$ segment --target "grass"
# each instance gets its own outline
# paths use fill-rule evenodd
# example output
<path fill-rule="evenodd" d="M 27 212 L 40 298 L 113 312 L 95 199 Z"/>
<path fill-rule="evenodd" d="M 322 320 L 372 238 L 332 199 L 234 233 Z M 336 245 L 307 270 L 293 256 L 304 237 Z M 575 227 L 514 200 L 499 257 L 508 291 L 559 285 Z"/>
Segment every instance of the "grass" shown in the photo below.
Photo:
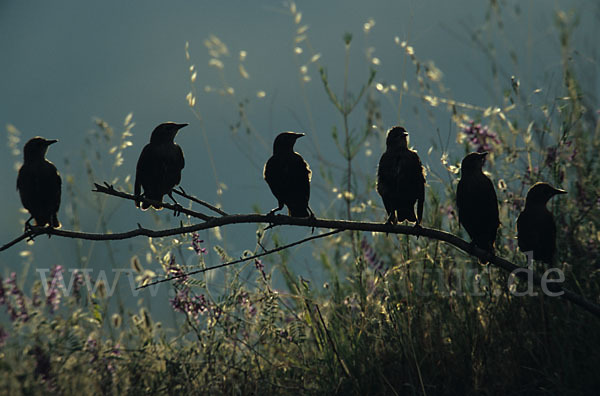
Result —
<path fill-rule="evenodd" d="M 0 391 L 7 394 L 75 393 L 83 389 L 102 394 L 192 393 L 215 394 L 490 394 L 592 394 L 599 386 L 600 320 L 560 299 L 545 296 L 517 297 L 513 292 L 527 287 L 521 283 L 511 286 L 511 276 L 433 240 L 345 232 L 314 243 L 310 266 L 320 266 L 327 280 L 323 287 L 296 274 L 287 251 L 222 272 L 222 287 L 217 291 L 208 286 L 211 278 L 186 279 L 172 284 L 171 306 L 181 325 L 169 329 L 150 315 L 147 301 L 133 311 L 114 301 L 103 281 L 90 280 L 87 272 L 80 273 L 68 294 L 59 285 L 64 269 L 56 266 L 43 284 L 39 279 L 27 293 L 14 276 L 0 281 L 0 304 L 6 308 L 7 319 L 0 329 Z M 440 166 L 429 168 L 424 224 L 461 234 L 453 209 L 459 159 L 467 152 L 484 147 L 491 152 L 489 169 L 500 199 L 502 226 L 496 244 L 498 254 L 525 266 L 524 256 L 516 249 L 514 221 L 524 204 L 523 198 L 530 184 L 543 180 L 570 191 L 567 198 L 554 199 L 550 204 L 559 230 L 557 267 L 566 274 L 566 286 L 597 302 L 599 294 L 600 208 L 598 204 L 600 131 L 597 99 L 584 90 L 582 73 L 569 58 L 576 19 L 558 11 L 556 19 L 563 70 L 559 94 L 542 97 L 521 90 L 518 79 L 508 82 L 498 107 L 485 108 L 452 100 L 445 95 L 440 72 L 432 62 L 422 62 L 408 43 L 397 42 L 409 65 L 413 65 L 416 90 L 377 81 L 376 71 L 369 71 L 353 97 L 348 73 L 352 36 L 344 36 L 346 59 L 342 92 L 336 92 L 327 75 L 335 73 L 321 64 L 309 41 L 304 41 L 312 63 L 319 67 L 323 88 L 342 124 L 332 128 L 331 138 L 339 148 L 340 162 L 322 156 L 315 167 L 335 197 L 323 216 L 370 220 L 380 217 L 381 206 L 373 191 L 373 176 L 359 170 L 357 155 L 364 147 L 379 147 L 384 136 L 380 101 L 389 101 L 401 110 L 403 97 L 411 95 L 421 98 L 424 107 L 446 107 L 458 132 L 456 148 L 441 135 L 433 148 L 441 153 Z M 204 247 L 215 249 L 224 261 L 231 259 L 226 249 L 189 235 L 175 239 L 149 240 L 150 259 L 160 263 L 166 276 L 204 265 Z M 96 153 L 95 159 L 109 158 L 112 171 L 102 177 L 113 182 L 132 126 L 129 115 L 122 135 L 100 120 L 92 139 L 105 142 L 106 151 Z M 225 85 L 220 94 L 231 97 L 233 106 L 241 106 L 237 127 L 256 134 L 243 105 Z M 257 228 L 256 253 L 262 244 L 281 244 L 279 233 Z M 138 282 L 156 275 L 133 256 L 132 269 Z M 217 68 L 224 44 L 215 37 L 209 40 Z M 92 181 L 103 166 L 90 160 L 85 166 Z M 88 204 L 105 214 L 104 203 L 101 199 Z M 194 249 L 195 260 L 184 261 L 186 247 Z M 300 11 L 290 4 L 290 13 L 298 26 Z M 306 69 L 299 67 L 300 84 L 308 83 Z M 191 91 L 187 102 L 195 112 L 195 90 Z M 282 289 L 272 278 L 281 274 L 286 287 Z M 106 231 L 109 218 L 103 215 L 99 227 Z M 72 181 L 67 180 L 67 190 L 75 201 Z M 77 209 L 69 226 L 77 229 Z M 366 61 L 371 65 L 378 63 L 370 54 Z M 122 183 L 131 190 L 129 178 Z M 222 186 L 214 171 L 217 188 Z"/>

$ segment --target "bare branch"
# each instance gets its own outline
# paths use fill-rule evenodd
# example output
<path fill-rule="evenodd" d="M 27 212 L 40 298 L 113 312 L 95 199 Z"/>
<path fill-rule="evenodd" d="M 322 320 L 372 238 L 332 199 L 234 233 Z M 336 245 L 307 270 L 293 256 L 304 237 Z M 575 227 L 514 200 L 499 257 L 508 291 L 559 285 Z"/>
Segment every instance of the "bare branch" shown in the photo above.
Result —
<path fill-rule="evenodd" d="M 163 202 L 159 202 L 152 200 L 146 198 L 141 196 L 137 197 L 137 196 L 120 191 L 116 190 L 113 186 L 105 182 L 104 186 L 94 182 L 95 189 L 91 191 L 114 196 L 121 198 L 128 199 L 134 201 L 140 201 L 145 202 L 149 204 L 163 207 L 173 211 L 175 213 L 183 213 L 189 216 L 197 218 L 205 221 L 211 219 L 211 216 L 210 216 L 184 208 L 179 205 L 175 205 Z"/>
<path fill-rule="evenodd" d="M 161 283 L 166 282 L 209 271 L 229 266 L 261 257 L 287 249 L 312 240 L 330 236 L 343 231 L 344 230 L 336 230 L 313 236 L 285 245 L 254 255 L 223 263 L 218 265 L 205 268 L 178 275 L 144 284 L 135 288 L 137 290 Z"/>
<path fill-rule="evenodd" d="M 180 185 L 179 190 L 173 188 L 173 192 L 181 196 L 199 204 L 204 206 L 213 211 L 223 216 L 225 216 L 229 214 L 225 212 L 219 208 L 186 193 L 184 189 Z"/>

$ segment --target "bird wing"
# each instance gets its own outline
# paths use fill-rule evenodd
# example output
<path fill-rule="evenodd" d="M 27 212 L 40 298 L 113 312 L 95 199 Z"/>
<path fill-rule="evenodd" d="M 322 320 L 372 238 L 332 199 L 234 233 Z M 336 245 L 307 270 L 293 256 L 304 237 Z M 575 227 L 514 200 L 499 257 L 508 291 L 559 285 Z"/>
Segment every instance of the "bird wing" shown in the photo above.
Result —
<path fill-rule="evenodd" d="M 141 190 L 142 184 L 146 183 L 147 176 L 149 172 L 149 157 L 151 156 L 152 148 L 150 144 L 147 144 L 142 150 L 138 159 L 136 167 L 136 175 L 134 185 L 134 193 L 137 197 L 141 195 Z M 136 207 L 140 207 L 140 201 L 136 201 Z"/>
<path fill-rule="evenodd" d="M 277 200 L 289 206 L 301 207 L 306 208 L 310 197 L 310 182 L 312 173 L 308 164 L 297 152 L 290 155 L 275 155 L 270 158 L 265 165 L 263 174 L 266 181 Z"/>
<path fill-rule="evenodd" d="M 532 251 L 538 246 L 539 246 L 540 236 L 535 223 L 535 215 L 530 210 L 526 209 L 521 212 L 517 220 L 517 231 L 518 245 L 521 251 L 525 252 Z"/>
<path fill-rule="evenodd" d="M 48 168 L 48 176 L 49 174 L 48 182 L 49 188 L 52 192 L 52 196 L 51 200 L 53 207 L 54 212 L 58 212 L 60 206 L 61 198 L 62 180 L 58 171 L 54 164 L 48 161 L 47 160 Z"/>

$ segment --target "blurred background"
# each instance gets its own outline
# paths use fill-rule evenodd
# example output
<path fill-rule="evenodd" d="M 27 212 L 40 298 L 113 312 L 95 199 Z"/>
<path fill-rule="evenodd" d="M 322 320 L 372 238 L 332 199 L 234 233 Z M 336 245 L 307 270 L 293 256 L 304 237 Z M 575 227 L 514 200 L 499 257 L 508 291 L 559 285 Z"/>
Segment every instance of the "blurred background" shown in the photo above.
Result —
<path fill-rule="evenodd" d="M 453 98 L 467 114 L 472 106 L 473 118 L 489 107 L 503 106 L 506 92 L 516 88 L 529 99 L 537 94 L 550 97 L 562 87 L 558 31 L 552 23 L 556 9 L 578 9 L 579 26 L 571 38 L 574 51 L 572 62 L 597 70 L 600 3 L 587 1 L 463 1 L 459 3 L 444 1 L 339 0 L 298 2 L 297 8 L 288 3 L 269 1 L 205 1 L 85 2 L 64 0 L 60 2 L 28 1 L 0 1 L 0 121 L 7 143 L 0 145 L 0 197 L 4 207 L 0 219 L 0 243 L 6 243 L 21 234 L 25 218 L 15 186 L 23 143 L 37 135 L 60 140 L 47 154 L 63 176 L 63 197 L 59 216 L 64 228 L 91 232 L 121 232 L 135 228 L 137 223 L 155 229 L 179 226 L 180 219 L 164 211 L 156 213 L 135 210 L 132 202 L 91 193 L 92 182 L 108 181 L 131 193 L 137 158 L 155 126 L 163 121 L 188 122 L 177 138 L 187 157 L 181 185 L 189 192 L 232 213 L 267 212 L 277 204 L 262 177 L 262 166 L 270 155 L 273 138 L 281 131 L 292 130 L 308 134 L 295 147 L 313 166 L 311 205 L 318 217 L 345 217 L 343 162 L 333 137 L 334 128 L 342 135 L 344 120 L 326 94 L 319 71 L 325 69 L 330 89 L 340 97 L 356 98 L 374 70 L 375 74 L 367 94 L 372 99 L 360 101 L 348 120 L 352 131 L 367 128 L 354 168 L 372 182 L 357 187 L 363 202 L 375 209 L 371 222 L 386 219 L 372 183 L 387 127 L 400 123 L 409 130 L 411 142 L 432 174 L 445 170 L 439 159 L 446 153 L 451 164 L 458 163 L 465 149 L 457 143 L 457 127 L 445 98 Z M 145 238 L 107 243 L 40 237 L 32 244 L 22 243 L 0 254 L 0 273 L 5 277 L 14 270 L 30 280 L 37 268 L 63 267 L 100 269 L 130 268 L 130 258 L 137 254 L 148 267 L 157 268 Z M 235 258 L 256 245 L 256 225 L 233 225 L 219 231 L 201 234 L 209 253 L 204 257 L 208 266 L 221 262 L 212 247 L 218 243 Z M 293 265 L 299 275 L 312 278 L 309 246 L 291 251 Z M 279 229 L 282 242 L 289 242 L 309 235 L 311 230 Z M 600 91 L 600 82 L 591 79 L 584 90 L 595 98 Z M 378 104 L 370 126 L 363 125 L 369 102 Z M 444 191 L 440 179 L 428 178 L 429 188 Z M 128 299 L 130 284 L 123 278 L 118 286 Z M 437 97 L 423 95 L 433 90 Z"/>

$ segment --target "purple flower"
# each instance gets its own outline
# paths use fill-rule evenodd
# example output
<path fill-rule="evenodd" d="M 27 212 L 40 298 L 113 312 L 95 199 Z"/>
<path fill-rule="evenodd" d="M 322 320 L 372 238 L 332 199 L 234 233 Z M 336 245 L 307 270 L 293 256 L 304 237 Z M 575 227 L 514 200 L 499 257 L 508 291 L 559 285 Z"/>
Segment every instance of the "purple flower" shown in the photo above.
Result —
<path fill-rule="evenodd" d="M 209 311 L 209 306 L 203 294 L 196 296 L 190 296 L 191 293 L 189 287 L 185 287 L 178 290 L 176 296 L 170 300 L 171 305 L 174 310 L 180 312 L 190 315 L 197 320 L 199 315 L 203 315 Z"/>
<path fill-rule="evenodd" d="M 192 246 L 194 250 L 197 255 L 205 254 L 207 253 L 207 249 L 200 246 L 202 245 L 199 245 L 205 241 L 201 240 L 198 233 L 193 231 L 192 236 Z"/>
<path fill-rule="evenodd" d="M 25 322 L 29 319 L 26 304 L 25 297 L 22 291 L 18 288 L 17 283 L 16 272 L 11 272 L 9 279 L 6 280 L 5 283 L 10 289 L 10 294 L 14 296 L 16 305 L 11 304 L 6 298 L 7 311 L 8 310 L 12 321 L 19 319 Z"/>
<path fill-rule="evenodd" d="M 493 145 L 499 145 L 501 142 L 496 133 L 490 130 L 487 125 L 476 124 L 472 119 L 467 126 L 463 128 L 462 132 L 465 136 L 470 146 L 477 152 L 489 152 L 493 151 Z"/>
<path fill-rule="evenodd" d="M 61 298 L 59 290 L 59 282 L 62 282 L 64 285 L 63 274 L 63 267 L 59 265 L 55 265 L 51 270 L 50 279 L 48 283 L 48 288 L 46 294 L 46 305 L 50 307 L 50 312 L 53 313 L 59 308 Z"/>
<path fill-rule="evenodd" d="M 73 283 L 73 294 L 79 299 L 81 295 L 80 292 L 81 288 L 85 283 L 84 275 L 79 271 L 75 270 L 73 273 L 74 278 Z"/>
<path fill-rule="evenodd" d="M 254 260 L 255 266 L 260 272 L 262 276 L 265 281 L 268 279 L 264 270 L 264 265 L 260 259 L 256 259 Z"/>
<path fill-rule="evenodd" d="M 385 263 L 380 259 L 378 257 L 374 249 L 369 243 L 365 237 L 361 241 L 361 248 L 366 261 L 369 267 L 383 275 L 388 270 L 385 267 Z"/>
<path fill-rule="evenodd" d="M 98 345 L 97 340 L 92 337 L 92 335 L 91 335 L 87 338 L 86 343 L 84 349 L 92 354 L 92 356 L 90 359 L 89 363 L 93 363 L 97 359 L 98 355 Z"/>

